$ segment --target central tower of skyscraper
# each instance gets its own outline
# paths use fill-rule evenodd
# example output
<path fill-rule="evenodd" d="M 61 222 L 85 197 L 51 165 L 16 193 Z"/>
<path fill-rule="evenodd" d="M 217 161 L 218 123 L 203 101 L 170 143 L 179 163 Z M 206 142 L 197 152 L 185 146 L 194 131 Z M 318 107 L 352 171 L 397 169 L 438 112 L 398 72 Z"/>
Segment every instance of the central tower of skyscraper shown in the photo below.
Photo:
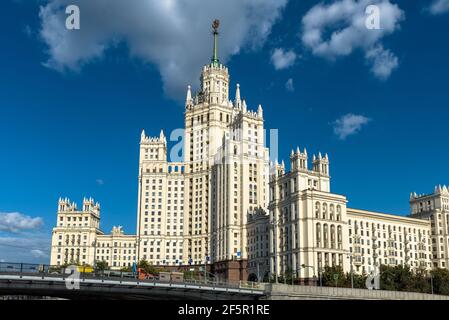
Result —
<path fill-rule="evenodd" d="M 165 136 L 161 133 L 160 138 L 149 138 L 142 134 L 140 159 L 138 232 L 147 240 L 138 240 L 141 244 L 141 258 L 147 258 L 151 263 L 160 265 L 187 264 L 202 265 L 208 263 L 215 274 L 222 279 L 236 279 L 246 280 L 246 220 L 249 213 L 261 207 L 266 209 L 268 202 L 268 150 L 264 145 L 263 111 L 259 104 L 257 111 L 249 111 L 237 83 L 234 101 L 229 100 L 229 89 L 230 79 L 227 67 L 220 63 L 218 56 L 218 35 L 219 21 L 215 20 L 212 25 L 214 38 L 211 62 L 203 67 L 200 78 L 200 86 L 198 92 L 192 94 L 192 88 L 188 86 L 185 104 L 184 162 L 175 164 L 167 162 Z M 177 199 L 172 195 L 175 191 L 174 176 L 179 182 Z M 169 170 L 173 165 L 181 167 L 179 171 Z M 151 153 L 147 149 L 153 150 L 155 157 L 149 158 Z M 160 254 L 148 254 L 152 251 L 159 250 Z M 179 215 L 174 216 L 174 207 Z M 151 210 L 155 211 L 153 219 Z"/>

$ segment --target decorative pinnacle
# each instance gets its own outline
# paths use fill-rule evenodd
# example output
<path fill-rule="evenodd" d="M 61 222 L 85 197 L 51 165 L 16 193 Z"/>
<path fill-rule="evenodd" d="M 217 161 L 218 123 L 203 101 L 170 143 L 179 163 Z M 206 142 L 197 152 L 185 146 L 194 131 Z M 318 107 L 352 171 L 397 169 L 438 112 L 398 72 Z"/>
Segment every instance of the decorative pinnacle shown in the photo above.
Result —
<path fill-rule="evenodd" d="M 212 60 L 211 59 L 213 65 L 217 65 L 219 64 L 218 53 L 218 29 L 220 25 L 220 21 L 217 19 L 215 19 L 212 24 L 214 39 L 213 55 Z"/>

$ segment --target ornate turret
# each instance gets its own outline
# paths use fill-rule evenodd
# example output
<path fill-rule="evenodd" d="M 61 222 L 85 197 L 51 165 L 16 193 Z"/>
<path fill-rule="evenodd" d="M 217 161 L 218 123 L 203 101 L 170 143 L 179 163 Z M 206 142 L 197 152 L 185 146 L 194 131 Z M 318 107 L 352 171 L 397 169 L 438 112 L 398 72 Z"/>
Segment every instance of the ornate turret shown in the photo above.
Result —
<path fill-rule="evenodd" d="M 59 198 L 58 205 L 58 211 L 61 212 L 74 212 L 77 210 L 77 206 L 75 202 L 71 202 L 67 197 L 65 198 Z"/>
<path fill-rule="evenodd" d="M 323 175 L 329 175 L 329 161 L 327 153 L 326 153 L 324 157 L 322 155 L 320 151 L 317 158 L 314 154 L 313 157 L 313 169 L 314 171 Z"/>
<path fill-rule="evenodd" d="M 283 160 L 280 165 L 276 159 L 273 165 L 273 163 L 270 163 L 270 180 L 275 179 L 278 177 L 283 176 L 285 173 L 285 165 Z"/>
<path fill-rule="evenodd" d="M 100 205 L 97 201 L 96 203 L 92 197 L 88 198 L 90 199 L 84 198 L 83 201 L 83 211 L 86 212 L 91 212 L 99 216 L 100 214 Z"/>
<path fill-rule="evenodd" d="M 308 160 L 306 148 L 302 154 L 299 147 L 298 146 L 295 153 L 292 149 L 290 159 L 291 163 L 291 169 L 292 171 L 303 170 L 303 171 L 308 169 L 308 164 L 307 162 Z"/>
<path fill-rule="evenodd" d="M 111 233 L 111 235 L 115 236 L 119 236 L 124 235 L 123 227 L 121 226 L 113 226 Z"/>

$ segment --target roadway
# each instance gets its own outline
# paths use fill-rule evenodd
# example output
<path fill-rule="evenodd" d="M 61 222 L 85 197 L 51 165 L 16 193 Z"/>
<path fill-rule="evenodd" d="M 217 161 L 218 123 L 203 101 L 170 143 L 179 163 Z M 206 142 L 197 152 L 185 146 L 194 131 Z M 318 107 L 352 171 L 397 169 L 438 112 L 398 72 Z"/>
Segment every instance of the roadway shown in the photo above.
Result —
<path fill-rule="evenodd" d="M 223 284 L 205 283 L 200 281 L 168 282 L 156 280 L 141 280 L 130 278 L 114 278 L 82 274 L 79 280 L 79 289 L 69 289 L 66 283 L 72 283 L 68 275 L 43 273 L 9 272 L 0 271 L 0 295 L 23 295 L 56 297 L 69 299 L 157 299 L 180 300 L 184 299 L 201 300 L 257 300 L 265 297 L 264 285 L 248 287 L 238 284 Z"/>

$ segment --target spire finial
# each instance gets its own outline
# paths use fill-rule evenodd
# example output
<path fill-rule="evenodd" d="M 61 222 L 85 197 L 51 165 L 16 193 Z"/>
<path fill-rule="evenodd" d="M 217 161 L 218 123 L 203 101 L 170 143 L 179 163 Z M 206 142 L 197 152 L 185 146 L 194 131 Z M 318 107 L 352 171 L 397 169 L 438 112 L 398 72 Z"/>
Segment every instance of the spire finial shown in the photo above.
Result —
<path fill-rule="evenodd" d="M 160 131 L 160 136 L 159 137 L 160 141 L 165 142 L 165 136 L 163 130 Z"/>
<path fill-rule="evenodd" d="M 235 100 L 236 106 L 239 106 L 241 101 L 240 92 L 240 84 L 238 84 L 236 85 L 236 89 Z"/>
<path fill-rule="evenodd" d="M 192 102 L 191 86 L 189 84 L 188 87 L 186 97 L 186 105 L 190 104 L 191 100 Z"/>
<path fill-rule="evenodd" d="M 213 65 L 216 66 L 219 64 L 218 53 L 218 29 L 220 25 L 220 21 L 217 19 L 215 19 L 212 24 L 214 39 L 213 55 L 212 60 L 211 59 Z"/>

